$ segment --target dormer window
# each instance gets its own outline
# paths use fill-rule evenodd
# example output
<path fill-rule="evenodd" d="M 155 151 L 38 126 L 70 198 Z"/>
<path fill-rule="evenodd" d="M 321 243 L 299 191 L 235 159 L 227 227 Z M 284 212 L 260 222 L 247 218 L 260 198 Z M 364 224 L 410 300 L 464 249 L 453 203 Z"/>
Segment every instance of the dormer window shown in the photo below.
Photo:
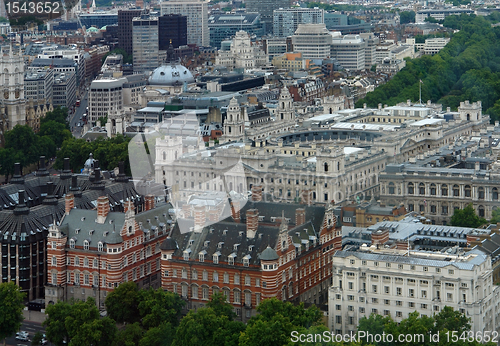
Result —
<path fill-rule="evenodd" d="M 248 250 L 248 252 L 252 252 L 254 247 L 254 245 L 249 245 Z"/>
<path fill-rule="evenodd" d="M 221 255 L 220 252 L 217 252 L 213 254 L 213 262 L 214 264 L 218 264 L 219 262 L 219 256 Z"/>
<path fill-rule="evenodd" d="M 250 259 L 248 255 L 244 257 L 243 260 L 243 266 L 248 267 L 249 265 L 249 261 Z"/>
<path fill-rule="evenodd" d="M 200 252 L 199 255 L 199 262 L 204 262 L 205 258 L 206 250 L 205 252 L 204 250 Z"/>
<path fill-rule="evenodd" d="M 224 242 L 219 242 L 217 247 L 218 249 L 222 249 L 222 248 L 224 244 Z"/>
<path fill-rule="evenodd" d="M 72 239 L 71 238 L 69 244 L 71 249 L 74 249 L 75 247 L 75 241 Z"/>
<path fill-rule="evenodd" d="M 229 255 L 228 258 L 228 264 L 230 265 L 234 265 L 234 259 L 236 256 L 236 254 L 232 253 L 234 254 Z"/>
<path fill-rule="evenodd" d="M 236 251 L 238 251 L 238 246 L 241 244 L 234 244 L 233 246 L 233 250 Z"/>
<path fill-rule="evenodd" d="M 89 242 L 90 241 L 86 240 L 84 242 L 84 250 L 89 250 Z"/>
<path fill-rule="evenodd" d="M 101 252 L 103 251 L 103 244 L 104 243 L 100 242 L 98 244 L 98 251 Z"/>
<path fill-rule="evenodd" d="M 186 262 L 187 261 L 189 260 L 190 252 L 191 252 L 189 248 L 187 251 L 186 249 L 183 253 L 183 258 Z"/>

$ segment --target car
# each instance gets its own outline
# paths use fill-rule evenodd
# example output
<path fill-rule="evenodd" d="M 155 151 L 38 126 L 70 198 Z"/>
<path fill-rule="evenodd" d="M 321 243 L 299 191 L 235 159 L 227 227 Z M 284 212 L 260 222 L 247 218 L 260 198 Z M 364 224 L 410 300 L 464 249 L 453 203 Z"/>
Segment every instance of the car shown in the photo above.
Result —
<path fill-rule="evenodd" d="M 19 332 L 18 333 L 17 331 L 16 336 L 24 336 L 29 337 L 29 333 L 25 331 L 21 331 Z"/>
<path fill-rule="evenodd" d="M 23 335 L 17 335 L 15 339 L 17 340 L 29 342 L 30 341 L 28 337 L 29 336 Z"/>
<path fill-rule="evenodd" d="M 43 345 L 47 345 L 48 343 L 48 339 L 47 341 L 44 337 L 41 341 L 42 346 Z"/>

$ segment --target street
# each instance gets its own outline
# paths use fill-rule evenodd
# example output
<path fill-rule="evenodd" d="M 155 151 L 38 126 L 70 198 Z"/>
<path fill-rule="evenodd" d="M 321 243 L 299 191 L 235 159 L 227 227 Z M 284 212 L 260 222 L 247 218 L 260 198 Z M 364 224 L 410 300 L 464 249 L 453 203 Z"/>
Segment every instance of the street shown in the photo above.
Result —
<path fill-rule="evenodd" d="M 40 323 L 28 321 L 24 321 L 21 326 L 20 330 L 25 331 L 29 333 L 29 336 L 30 342 L 26 342 L 20 341 L 15 339 L 15 334 L 12 336 L 7 338 L 6 341 L 6 345 L 9 346 L 28 345 L 26 346 L 31 345 L 31 341 L 36 332 L 40 331 L 43 335 L 44 332 L 45 334 L 43 326 Z"/>
<path fill-rule="evenodd" d="M 81 132 L 83 128 L 83 126 L 77 126 L 78 123 L 83 124 L 83 121 L 79 119 L 86 113 L 86 108 L 88 105 L 88 92 L 86 91 L 85 90 L 81 99 L 80 107 L 76 107 L 75 113 L 71 116 L 69 123 L 69 125 L 72 130 L 73 135 L 77 138 L 81 137 Z"/>

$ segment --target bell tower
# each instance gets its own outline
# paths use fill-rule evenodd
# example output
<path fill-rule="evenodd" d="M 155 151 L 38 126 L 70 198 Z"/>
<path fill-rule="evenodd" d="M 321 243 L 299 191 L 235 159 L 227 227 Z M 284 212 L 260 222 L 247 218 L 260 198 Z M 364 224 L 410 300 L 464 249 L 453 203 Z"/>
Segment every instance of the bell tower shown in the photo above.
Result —
<path fill-rule="evenodd" d="M 8 52 L 0 51 L 0 79 L 1 91 L 0 96 L 2 103 L 0 119 L 2 122 L 2 127 L 3 131 L 10 130 L 16 125 L 24 125 L 26 122 L 26 104 L 24 96 L 24 63 L 21 48 L 18 52 L 14 52 L 14 46 L 11 44 Z"/>
<path fill-rule="evenodd" d="M 245 128 L 244 123 L 244 118 L 242 114 L 241 109 L 237 100 L 233 97 L 230 101 L 227 112 L 226 118 L 224 124 L 224 137 L 226 141 L 235 141 L 242 140 L 244 135 Z"/>

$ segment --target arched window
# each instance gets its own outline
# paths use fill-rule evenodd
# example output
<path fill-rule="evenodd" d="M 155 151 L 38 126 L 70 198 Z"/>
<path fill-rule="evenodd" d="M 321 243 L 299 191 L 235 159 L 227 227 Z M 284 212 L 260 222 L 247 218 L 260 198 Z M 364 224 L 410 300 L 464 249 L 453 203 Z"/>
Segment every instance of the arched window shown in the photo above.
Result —
<path fill-rule="evenodd" d="M 84 243 L 84 250 L 89 250 L 89 244 L 88 240 L 85 240 Z"/>
<path fill-rule="evenodd" d="M 98 251 L 101 252 L 103 251 L 103 244 L 104 243 L 100 242 L 98 244 Z"/>
<path fill-rule="evenodd" d="M 204 271 L 203 269 L 202 278 L 204 281 L 208 281 L 208 273 L 205 269 Z"/>
<path fill-rule="evenodd" d="M 327 172 L 328 172 L 328 163 L 326 162 L 324 162 L 324 171 Z"/>
<path fill-rule="evenodd" d="M 163 152 L 163 159 L 165 162 L 166 158 L 166 152 Z"/>
<path fill-rule="evenodd" d="M 483 187 L 479 187 L 478 190 L 478 198 L 482 200 L 484 200 L 485 196 L 485 192 Z"/>
<path fill-rule="evenodd" d="M 492 189 L 492 199 L 494 200 L 498 200 L 498 190 L 496 187 Z"/>
<path fill-rule="evenodd" d="M 454 197 L 458 197 L 459 195 L 459 187 L 456 183 L 454 186 L 453 184 L 453 195 Z"/>
<path fill-rule="evenodd" d="M 71 238 L 69 244 L 71 249 L 74 249 L 75 247 L 75 241 L 72 239 Z"/>
<path fill-rule="evenodd" d="M 217 272 L 215 270 L 213 273 L 213 282 L 219 282 L 219 277 Z"/>
<path fill-rule="evenodd" d="M 436 186 L 433 182 L 430 186 L 430 194 L 434 196 L 436 195 Z"/>
<path fill-rule="evenodd" d="M 441 189 L 441 195 L 444 196 L 448 196 L 448 188 L 447 184 L 442 184 Z"/>
<path fill-rule="evenodd" d="M 465 193 L 465 197 L 471 197 L 471 189 L 470 185 L 465 185 L 464 189 Z"/>
<path fill-rule="evenodd" d="M 408 194 L 414 194 L 414 184 L 410 182 L 409 184 L 408 182 Z"/>
<path fill-rule="evenodd" d="M 425 185 L 424 183 L 420 183 L 419 186 L 419 194 L 421 195 L 425 195 Z"/>
<path fill-rule="evenodd" d="M 485 217 L 485 211 L 484 206 L 480 205 L 478 208 L 478 216 L 481 217 Z"/>
<path fill-rule="evenodd" d="M 391 195 L 395 194 L 395 184 L 392 182 L 390 182 L 388 188 L 389 195 L 390 193 Z"/>

